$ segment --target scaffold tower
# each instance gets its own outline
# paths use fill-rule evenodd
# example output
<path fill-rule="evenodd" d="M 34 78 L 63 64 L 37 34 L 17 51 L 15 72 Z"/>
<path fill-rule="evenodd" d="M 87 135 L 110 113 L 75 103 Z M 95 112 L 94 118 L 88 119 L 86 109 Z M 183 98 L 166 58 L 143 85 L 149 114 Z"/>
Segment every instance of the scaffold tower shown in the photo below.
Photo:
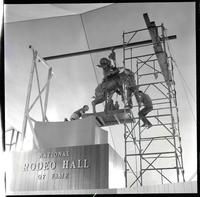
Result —
<path fill-rule="evenodd" d="M 152 183 L 154 183 L 159 180 L 162 184 L 184 181 L 184 171 L 182 154 L 181 139 L 179 123 L 178 109 L 174 77 L 173 59 L 167 55 L 165 29 L 163 24 L 156 26 L 154 22 L 150 22 L 147 14 L 144 14 L 144 19 L 148 28 L 134 31 L 123 32 L 123 62 L 125 68 L 129 68 L 134 72 L 138 88 L 149 95 L 152 99 L 153 105 L 153 110 L 146 116 L 153 125 L 150 129 L 141 126 L 141 122 L 138 116 L 139 108 L 136 101 L 132 109 L 136 121 L 135 124 L 125 124 L 124 127 L 125 154 L 125 169 L 126 187 L 141 186 L 149 183 L 150 179 Z M 130 47 L 130 43 L 137 41 L 137 38 L 141 36 L 143 34 L 151 37 L 152 43 L 150 44 L 142 44 L 136 47 Z"/>

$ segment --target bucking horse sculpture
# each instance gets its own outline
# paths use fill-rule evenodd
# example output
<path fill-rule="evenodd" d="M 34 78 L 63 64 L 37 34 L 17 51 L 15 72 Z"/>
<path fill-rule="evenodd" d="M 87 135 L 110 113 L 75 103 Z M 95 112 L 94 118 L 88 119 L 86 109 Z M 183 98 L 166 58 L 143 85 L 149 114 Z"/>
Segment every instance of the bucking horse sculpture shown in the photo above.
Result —
<path fill-rule="evenodd" d="M 111 98 L 112 96 L 115 92 L 120 95 L 121 95 L 122 101 L 124 101 L 124 94 L 123 87 L 127 87 L 127 84 L 135 89 L 137 89 L 134 74 L 131 70 L 123 68 L 123 71 L 119 72 L 117 75 L 106 81 L 104 81 L 100 84 L 99 84 L 95 90 L 95 96 L 93 101 L 92 102 L 93 109 L 93 113 L 97 113 L 96 112 L 95 106 L 107 100 L 107 98 Z M 129 91 L 129 89 L 126 90 Z"/>

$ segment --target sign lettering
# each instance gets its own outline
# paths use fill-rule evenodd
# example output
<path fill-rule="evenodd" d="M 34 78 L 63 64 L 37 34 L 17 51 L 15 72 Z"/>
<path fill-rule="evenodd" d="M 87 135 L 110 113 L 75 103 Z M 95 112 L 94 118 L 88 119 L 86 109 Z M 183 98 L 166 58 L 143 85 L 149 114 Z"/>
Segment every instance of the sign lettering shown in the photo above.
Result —
<path fill-rule="evenodd" d="M 85 169 L 90 168 L 88 159 L 84 158 L 85 159 L 78 159 L 74 160 L 69 158 L 71 156 L 69 151 L 57 151 L 53 152 L 40 153 L 39 158 L 37 158 L 41 161 L 29 162 L 24 163 L 23 172 L 30 172 L 30 171 L 34 172 L 37 171 L 42 173 L 37 175 L 38 180 L 43 181 L 48 177 L 47 174 L 49 174 L 44 172 L 47 171 L 53 171 L 51 175 L 50 174 L 51 179 L 55 180 L 64 179 L 68 179 L 69 177 L 69 172 L 66 171 L 66 170 L 73 169 Z M 47 159 L 49 159 L 49 161 L 44 161 Z M 65 170 L 65 171 L 63 173 L 62 169 Z M 67 157 L 68 159 L 66 160 L 65 158 Z M 57 159 L 60 158 L 62 159 Z"/>

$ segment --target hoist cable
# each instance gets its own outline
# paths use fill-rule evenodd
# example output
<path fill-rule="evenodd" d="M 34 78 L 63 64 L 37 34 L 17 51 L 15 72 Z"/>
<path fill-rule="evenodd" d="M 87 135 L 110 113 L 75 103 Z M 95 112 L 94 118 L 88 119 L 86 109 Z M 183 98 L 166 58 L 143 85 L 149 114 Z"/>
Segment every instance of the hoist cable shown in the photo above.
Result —
<path fill-rule="evenodd" d="M 174 58 L 171 53 L 170 47 L 173 48 L 170 46 L 169 48 L 170 43 L 168 39 L 167 41 L 167 46 L 169 53 L 172 58 L 173 63 L 174 62 L 177 69 L 182 79 L 185 84 L 186 88 L 187 87 L 189 94 L 190 92 L 191 97 L 195 103 L 195 100 L 190 88 L 189 87 L 182 74 Z M 167 36 L 166 34 L 165 36 Z"/>
<path fill-rule="evenodd" d="M 82 16 L 80 13 L 80 16 L 83 28 L 84 31 L 87 44 L 88 50 L 90 50 L 89 43 L 87 36 L 86 30 L 84 25 Z M 97 84 L 99 84 L 97 75 L 94 65 L 94 61 L 90 52 L 91 63 L 92 61 L 92 66 L 94 71 Z"/>
<path fill-rule="evenodd" d="M 190 94 L 190 95 L 194 102 L 195 102 L 194 99 L 193 95 L 192 95 L 191 91 L 186 82 L 184 79 L 184 78 L 176 62 L 171 53 L 169 45 L 169 41 L 167 39 L 167 46 L 170 56 L 172 57 L 172 61 L 174 62 L 177 69 L 179 73 L 179 75 L 182 77 L 180 77 L 183 83 L 181 83 L 184 89 L 185 95 L 186 95 L 186 99 L 190 108 L 189 108 L 191 111 L 195 124 L 196 124 L 196 121 L 195 116 L 192 109 L 191 103 L 190 103 L 186 88 L 186 86 L 188 90 Z M 166 34 L 165 36 L 167 36 Z"/>
<path fill-rule="evenodd" d="M 80 16 L 83 28 L 84 31 L 87 44 L 88 50 L 90 50 L 89 42 L 88 39 L 86 30 L 84 24 L 83 19 L 81 13 Z M 90 52 L 91 63 L 92 61 L 92 66 L 94 71 L 97 84 L 99 85 L 99 84 L 96 71 L 95 68 L 93 59 L 91 54 Z M 113 145 L 115 150 L 116 150 L 116 149 L 113 136 L 112 137 L 112 132 L 110 128 L 109 126 L 109 128 L 110 132 Z M 104 107 L 104 104 L 103 105 Z"/>

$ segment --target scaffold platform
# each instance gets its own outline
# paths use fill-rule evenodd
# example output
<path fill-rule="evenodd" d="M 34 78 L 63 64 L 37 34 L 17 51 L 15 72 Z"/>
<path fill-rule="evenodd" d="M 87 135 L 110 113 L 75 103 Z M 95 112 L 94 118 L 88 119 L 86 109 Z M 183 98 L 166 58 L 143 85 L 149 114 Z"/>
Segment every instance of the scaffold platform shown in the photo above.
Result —
<path fill-rule="evenodd" d="M 124 108 L 126 109 L 113 110 L 113 111 L 106 112 L 88 113 L 84 114 L 82 118 L 85 118 L 89 116 L 95 116 L 96 118 L 96 122 L 99 127 L 110 126 L 118 124 L 130 123 L 134 123 L 135 121 L 133 114 L 131 110 L 132 109 L 128 109 Z"/>

